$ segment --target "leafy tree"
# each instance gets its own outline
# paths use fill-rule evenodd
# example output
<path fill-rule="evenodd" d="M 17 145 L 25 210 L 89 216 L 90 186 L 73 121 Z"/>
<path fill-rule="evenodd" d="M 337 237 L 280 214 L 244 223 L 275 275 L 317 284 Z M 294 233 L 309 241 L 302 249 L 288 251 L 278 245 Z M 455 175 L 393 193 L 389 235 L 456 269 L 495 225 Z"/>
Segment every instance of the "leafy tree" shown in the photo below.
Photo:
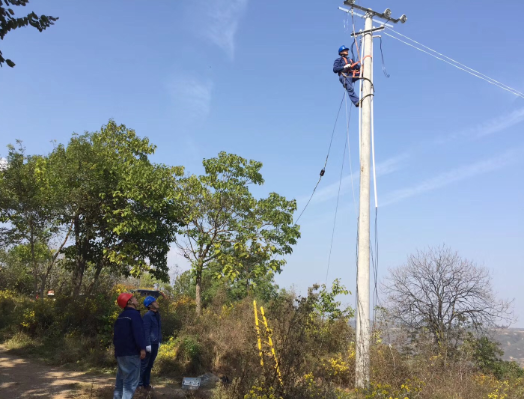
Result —
<path fill-rule="evenodd" d="M 176 274 L 173 278 L 172 283 L 173 289 L 172 291 L 174 296 L 178 298 L 187 296 L 194 298 L 195 296 L 195 285 L 190 270 L 187 270 Z"/>
<path fill-rule="evenodd" d="M 14 247 L 0 252 L 0 290 L 14 290 L 15 292 L 29 296 L 34 293 L 34 276 L 30 267 L 28 267 L 28 263 L 20 258 L 16 252 L 16 247 Z"/>
<path fill-rule="evenodd" d="M 19 142 L 19 149 L 9 145 L 9 152 L 7 160 L 7 166 L 0 170 L 0 221 L 6 224 L 0 229 L 1 235 L 1 243 L 6 249 L 12 246 L 18 247 L 10 254 L 16 257 L 19 264 L 26 264 L 32 271 L 33 279 L 33 293 L 43 295 L 49 274 L 56 262 L 58 256 L 67 239 L 68 233 L 61 240 L 56 251 L 52 251 L 48 248 L 52 240 L 63 233 L 60 227 L 60 194 L 54 183 L 54 177 L 50 170 L 49 158 L 42 156 L 26 156 L 23 147 Z"/>
<path fill-rule="evenodd" d="M 42 15 L 40 17 L 33 12 L 24 17 L 15 17 L 15 11 L 10 7 L 15 6 L 26 6 L 29 2 L 29 0 L 0 0 L 0 40 L 3 40 L 7 33 L 15 29 L 30 25 L 41 32 L 50 26 L 55 24 L 53 23 L 60 18 L 56 17 Z M 0 50 L 0 67 L 5 63 L 11 67 L 15 67 L 15 63 L 9 59 L 5 59 Z"/>
<path fill-rule="evenodd" d="M 296 201 L 289 201 L 275 193 L 271 193 L 267 198 L 259 199 L 254 198 L 249 189 L 251 185 L 262 185 L 264 181 L 260 172 L 262 164 L 253 160 L 249 161 L 236 155 L 222 152 L 216 158 L 206 159 L 202 162 L 206 173 L 200 176 L 193 175 L 182 179 L 182 197 L 186 211 L 183 234 L 176 242 L 186 258 L 191 262 L 196 284 L 196 312 L 201 315 L 202 303 L 202 282 L 204 271 L 212 263 L 220 265 L 220 272 L 214 277 L 227 279 L 233 282 L 241 280 L 248 286 L 253 284 L 256 279 L 269 274 L 279 273 L 286 262 L 282 257 L 292 252 L 292 247 L 300 236 L 299 227 L 293 223 L 293 213 L 296 209 Z"/>
<path fill-rule="evenodd" d="M 138 137 L 134 131 L 111 121 L 98 132 L 74 135 L 67 146 L 59 145 L 51 155 L 54 165 L 60 172 L 61 185 L 67 188 L 67 204 L 63 222 L 73 224 L 73 243 L 64 250 L 72 268 L 74 285 L 73 294 L 78 295 L 81 289 L 84 274 L 89 267 L 95 268 L 93 283 L 89 290 L 95 286 L 102 270 L 109 267 L 116 274 L 139 276 L 142 271 L 149 271 L 155 278 L 168 281 L 167 255 L 170 243 L 174 241 L 181 215 L 181 210 L 177 196 L 177 176 L 183 173 L 182 168 L 152 163 L 149 158 L 156 148 L 147 139 Z"/>
<path fill-rule="evenodd" d="M 500 343 L 496 342 L 485 336 L 477 338 L 470 336 L 467 341 L 473 347 L 473 357 L 475 364 L 483 373 L 492 374 L 498 379 L 519 378 L 524 377 L 524 370 L 515 361 L 504 361 L 502 357 L 504 353 L 500 347 Z"/>
<path fill-rule="evenodd" d="M 388 307 L 391 314 L 398 323 L 408 328 L 415 334 L 422 331 L 428 331 L 432 336 L 435 343 L 444 348 L 457 347 L 465 337 L 467 333 L 472 331 L 480 334 L 502 322 L 512 322 L 511 303 L 497 298 L 494 294 L 489 273 L 486 269 L 477 266 L 472 262 L 462 258 L 456 253 L 445 247 L 418 253 L 409 257 L 407 264 L 391 271 L 384 288 L 388 296 Z"/>
<path fill-rule="evenodd" d="M 202 293 L 202 306 L 204 307 L 211 303 L 216 296 L 220 293 L 225 293 L 224 301 L 230 304 L 243 299 L 250 295 L 265 303 L 275 298 L 278 294 L 279 287 L 274 281 L 273 274 L 268 274 L 252 281 L 252 285 L 246 286 L 245 282 L 240 280 L 234 281 L 222 278 L 217 278 L 217 275 L 221 275 L 222 266 L 216 262 L 212 262 L 203 270 L 201 291 Z M 187 296 L 195 298 L 196 286 L 194 275 L 190 269 L 177 275 L 173 282 L 173 295 L 178 297 Z"/>
<path fill-rule="evenodd" d="M 309 289 L 309 296 L 317 296 L 314 307 L 322 319 L 326 318 L 330 321 L 341 319 L 348 320 L 354 316 L 354 311 L 351 307 L 341 308 L 341 302 L 334 299 L 339 295 L 348 295 L 352 293 L 340 284 L 340 279 L 335 279 L 332 284 L 331 290 L 328 290 L 324 283 L 320 286 L 316 285 Z M 314 292 L 320 288 L 319 293 Z"/>

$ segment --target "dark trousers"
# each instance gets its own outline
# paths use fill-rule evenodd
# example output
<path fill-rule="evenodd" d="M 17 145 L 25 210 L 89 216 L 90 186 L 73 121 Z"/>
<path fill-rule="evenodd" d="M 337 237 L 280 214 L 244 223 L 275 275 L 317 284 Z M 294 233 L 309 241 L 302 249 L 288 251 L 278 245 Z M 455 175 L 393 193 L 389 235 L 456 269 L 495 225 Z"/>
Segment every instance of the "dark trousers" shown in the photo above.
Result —
<path fill-rule="evenodd" d="M 347 78 L 342 75 L 340 75 L 339 80 L 342 84 L 346 90 L 348 94 L 350 99 L 355 105 L 359 103 L 359 98 L 354 89 L 354 82 L 359 80 L 351 77 L 347 77 Z"/>
<path fill-rule="evenodd" d="M 153 365 L 158 353 L 159 344 L 151 344 L 151 352 L 146 352 L 146 358 L 142 359 L 141 364 L 140 381 L 139 386 L 150 387 L 150 382 L 151 372 Z"/>

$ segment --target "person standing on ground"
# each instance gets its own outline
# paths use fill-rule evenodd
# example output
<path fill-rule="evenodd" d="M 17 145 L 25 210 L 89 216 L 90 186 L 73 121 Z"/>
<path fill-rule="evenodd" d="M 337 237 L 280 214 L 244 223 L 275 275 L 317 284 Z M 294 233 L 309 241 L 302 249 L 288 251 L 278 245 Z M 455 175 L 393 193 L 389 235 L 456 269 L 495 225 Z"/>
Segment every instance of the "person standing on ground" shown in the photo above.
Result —
<path fill-rule="evenodd" d="M 114 336 L 113 341 L 115 349 L 115 356 L 118 364 L 114 394 L 113 399 L 132 399 L 138 386 L 140 378 L 141 362 L 146 356 L 146 348 L 143 323 L 140 313 L 137 309 L 139 305 L 137 300 L 131 293 L 123 293 L 118 296 L 117 302 L 120 307 L 124 309 L 115 322 L 114 327 Z"/>
<path fill-rule="evenodd" d="M 157 356 L 159 347 L 162 341 L 161 324 L 161 320 L 159 311 L 159 305 L 155 298 L 151 296 L 147 296 L 144 301 L 144 305 L 149 311 L 143 316 L 143 320 L 145 335 L 146 353 L 146 357 L 142 360 L 140 381 L 139 386 L 143 386 L 147 390 L 151 390 L 150 379 L 152 367 Z"/>

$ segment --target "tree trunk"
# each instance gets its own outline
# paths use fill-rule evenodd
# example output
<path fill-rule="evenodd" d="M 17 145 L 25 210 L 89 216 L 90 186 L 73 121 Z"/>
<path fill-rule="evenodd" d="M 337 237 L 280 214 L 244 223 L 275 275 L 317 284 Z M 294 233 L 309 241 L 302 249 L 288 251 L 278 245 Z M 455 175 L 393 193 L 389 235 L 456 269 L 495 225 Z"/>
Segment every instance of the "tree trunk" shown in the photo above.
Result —
<path fill-rule="evenodd" d="M 73 291 L 73 297 L 76 298 L 79 296 L 82 284 L 84 272 L 85 270 L 85 262 L 82 258 L 77 261 L 77 266 L 74 273 L 73 284 L 74 284 Z"/>
<path fill-rule="evenodd" d="M 32 268 L 34 283 L 33 295 L 35 298 L 38 294 L 38 274 L 36 258 L 35 253 L 35 248 L 34 227 L 32 218 L 30 218 L 30 242 L 31 260 Z M 39 298 L 43 300 L 43 295 Z"/>
<path fill-rule="evenodd" d="M 73 276 L 73 299 L 75 299 L 79 296 L 82 283 L 83 275 L 84 274 L 86 261 L 84 256 L 85 248 L 84 242 L 82 242 L 86 240 L 80 237 L 80 218 L 76 215 L 74 222 L 75 238 L 76 260 L 76 265 Z"/>
<path fill-rule="evenodd" d="M 47 282 L 47 274 L 42 274 L 41 279 L 41 284 L 39 292 L 41 294 L 39 294 L 41 298 L 44 298 L 46 282 Z"/>
<path fill-rule="evenodd" d="M 53 256 L 46 268 L 45 273 L 42 274 L 41 287 L 41 293 L 42 297 L 43 297 L 46 285 L 50 274 L 58 258 L 58 257 L 66 244 L 69 238 L 71 232 L 73 228 L 73 223 L 71 223 L 68 230 L 66 235 L 62 243 Z"/>
<path fill-rule="evenodd" d="M 104 266 L 104 264 L 105 263 L 101 262 L 97 265 L 95 272 L 95 273 L 92 284 L 91 285 L 88 290 L 87 295 L 91 295 L 91 294 L 96 287 L 99 279 L 99 277 Z"/>
<path fill-rule="evenodd" d="M 197 316 L 201 316 L 202 312 L 202 295 L 201 291 L 202 287 L 201 288 L 202 282 L 202 268 L 201 266 L 197 268 L 196 279 L 196 312 Z"/>

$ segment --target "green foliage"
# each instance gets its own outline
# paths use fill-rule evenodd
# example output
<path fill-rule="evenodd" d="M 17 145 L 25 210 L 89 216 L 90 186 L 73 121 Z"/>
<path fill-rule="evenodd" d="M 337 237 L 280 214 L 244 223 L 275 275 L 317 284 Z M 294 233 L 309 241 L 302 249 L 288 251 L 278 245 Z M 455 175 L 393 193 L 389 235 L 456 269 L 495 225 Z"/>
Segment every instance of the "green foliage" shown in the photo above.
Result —
<path fill-rule="evenodd" d="M 213 263 L 216 267 L 215 277 L 235 282 L 240 281 L 248 287 L 253 285 L 258 278 L 279 273 L 286 262 L 282 257 L 292 252 L 292 247 L 300 236 L 299 226 L 293 224 L 293 213 L 296 209 L 296 201 L 289 201 L 275 193 L 271 193 L 268 198 L 256 200 L 249 190 L 251 185 L 262 185 L 264 181 L 260 172 L 262 164 L 253 160 L 249 161 L 236 155 L 221 152 L 218 157 L 204 160 L 205 175 L 182 178 L 182 199 L 186 208 L 184 238 L 177 241 L 178 246 L 192 263 L 196 284 L 197 313 L 201 311 L 201 288 L 204 269 Z"/>
<path fill-rule="evenodd" d="M 318 294 L 318 299 L 314 305 L 314 307 L 318 312 L 322 318 L 326 317 L 331 321 L 338 319 L 343 319 L 349 321 L 350 318 L 354 316 L 354 312 L 352 308 L 348 307 L 344 309 L 340 309 L 341 302 L 334 299 L 339 295 L 347 295 L 352 294 L 344 286 L 340 284 L 340 279 L 335 279 L 332 284 L 331 291 L 328 291 L 325 284 L 322 284 L 320 291 Z"/>
<path fill-rule="evenodd" d="M 172 293 L 176 298 L 185 297 L 195 298 L 195 283 L 192 274 L 190 270 L 181 273 L 177 275 L 173 281 L 173 288 Z"/>
<path fill-rule="evenodd" d="M 161 280 L 168 281 L 167 254 L 176 234 L 181 212 L 176 189 L 177 178 L 182 172 L 182 168 L 154 164 L 148 159 L 155 149 L 147 138 L 139 138 L 134 131 L 110 121 L 101 131 L 74 136 L 67 146 L 59 145 L 50 156 L 54 165 L 60 172 L 60 184 L 67 189 L 67 205 L 63 223 L 71 223 L 73 227 L 74 244 L 64 250 L 75 273 L 75 293 L 78 294 L 85 270 L 92 265 L 98 273 L 105 268 L 109 268 L 116 274 L 139 276 L 144 271 Z"/>
<path fill-rule="evenodd" d="M 220 265 L 211 263 L 208 268 L 203 270 L 202 277 L 202 303 L 203 307 L 209 306 L 217 296 L 221 296 L 228 305 L 252 295 L 251 296 L 266 303 L 278 295 L 278 285 L 275 284 L 272 275 L 261 276 L 260 278 L 254 279 L 253 284 L 248 285 L 243 281 L 231 281 L 227 279 L 217 279 L 216 276 L 220 269 Z M 196 284 L 193 272 L 189 270 L 180 274 L 174 279 L 172 291 L 170 291 L 175 298 L 186 296 L 195 299 L 196 289 Z"/>
<path fill-rule="evenodd" d="M 0 290 L 4 290 L 11 289 L 22 295 L 32 295 L 34 288 L 34 277 L 31 273 L 30 267 L 21 259 L 19 257 L 16 250 L 10 249 L 12 250 L 5 250 L 0 252 Z"/>
<path fill-rule="evenodd" d="M 48 165 L 47 158 L 40 156 L 26 156 L 24 147 L 18 141 L 18 149 L 12 146 L 8 146 L 7 166 L 0 170 L 0 222 L 9 223 L 8 227 L 2 227 L 2 244 L 7 245 L 30 241 L 32 235 L 44 241 L 48 238 L 53 216 L 50 205 L 52 193 L 46 171 Z"/>
<path fill-rule="evenodd" d="M 470 337 L 469 342 L 473 348 L 473 358 L 476 364 L 482 371 L 487 372 L 493 371 L 499 361 L 500 362 L 503 352 L 501 348 L 499 343 L 492 340 L 487 337 L 483 337 L 479 338 Z"/>
<path fill-rule="evenodd" d="M 497 379 L 501 380 L 509 378 L 520 378 L 524 377 L 524 370 L 515 361 L 505 361 L 501 359 L 504 353 L 500 347 L 500 343 L 494 341 L 485 336 L 480 338 L 470 338 L 468 343 L 472 345 L 473 349 L 473 359 L 477 367 L 484 373 L 494 375 Z"/>
<path fill-rule="evenodd" d="M 40 156 L 26 156 L 24 148 L 19 141 L 19 147 L 8 146 L 9 152 L 7 160 L 7 167 L 0 170 L 0 221 L 5 224 L 0 230 L 0 244 L 10 255 L 5 259 L 31 271 L 34 295 L 43 293 L 48 276 L 56 258 L 49 248 L 50 241 L 60 233 L 60 200 L 62 193 L 56 189 L 56 182 L 48 157 Z"/>
<path fill-rule="evenodd" d="M 0 3 L 0 40 L 3 40 L 7 33 L 13 30 L 29 25 L 37 29 L 41 32 L 50 26 L 55 24 L 53 23 L 60 18 L 56 17 L 46 16 L 45 15 L 39 16 L 32 12 L 27 15 L 28 16 L 18 18 L 14 17 L 15 11 L 10 7 L 15 6 L 26 6 L 29 2 L 29 0 L 2 0 Z M 9 59 L 5 59 L 0 50 L 0 67 L 5 63 L 11 67 L 15 66 L 14 62 Z"/>
<path fill-rule="evenodd" d="M 81 359 L 84 366 L 103 366 L 112 365 L 114 361 L 111 356 L 112 344 L 113 324 L 121 310 L 116 304 L 117 291 L 108 292 L 91 297 L 84 297 L 72 302 L 68 297 L 46 298 L 40 301 L 34 301 L 15 293 L 0 291 L 0 310 L 3 316 L 0 320 L 0 335 L 5 338 L 12 337 L 16 340 L 21 336 L 31 338 L 22 340 L 24 345 L 18 345 L 18 350 L 37 354 L 43 357 L 49 362 L 55 364 L 76 363 Z"/>

